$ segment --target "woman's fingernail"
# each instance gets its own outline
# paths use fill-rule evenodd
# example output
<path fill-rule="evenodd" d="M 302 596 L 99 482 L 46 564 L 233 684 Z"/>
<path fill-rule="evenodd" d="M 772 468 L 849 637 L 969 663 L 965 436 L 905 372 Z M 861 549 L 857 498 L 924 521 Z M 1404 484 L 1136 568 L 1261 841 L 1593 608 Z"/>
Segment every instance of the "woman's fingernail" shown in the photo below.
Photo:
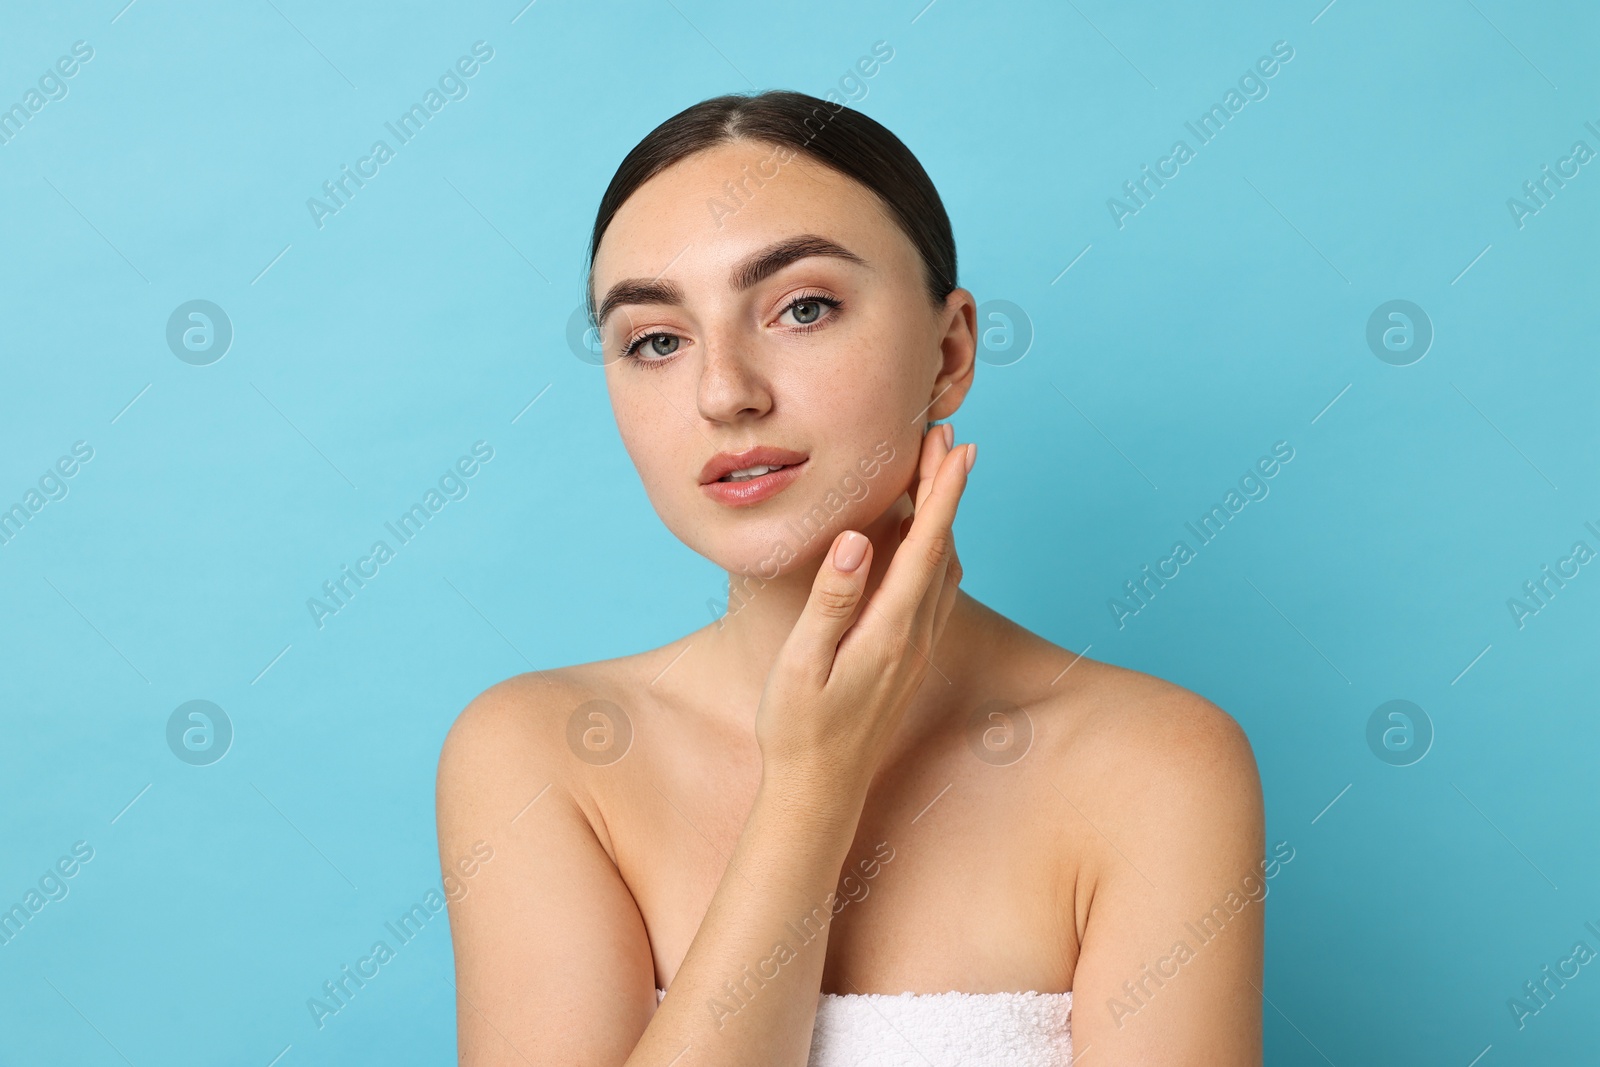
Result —
<path fill-rule="evenodd" d="M 857 532 L 852 531 L 845 534 L 835 551 L 835 565 L 838 570 L 846 573 L 853 572 L 860 564 L 865 554 L 868 540 L 865 536 Z"/>
<path fill-rule="evenodd" d="M 976 457 L 977 446 L 975 442 L 970 442 L 967 446 L 966 469 L 969 473 L 972 470 Z"/>
<path fill-rule="evenodd" d="M 945 446 L 947 450 L 953 447 L 953 424 L 945 423 L 942 427 Z"/>

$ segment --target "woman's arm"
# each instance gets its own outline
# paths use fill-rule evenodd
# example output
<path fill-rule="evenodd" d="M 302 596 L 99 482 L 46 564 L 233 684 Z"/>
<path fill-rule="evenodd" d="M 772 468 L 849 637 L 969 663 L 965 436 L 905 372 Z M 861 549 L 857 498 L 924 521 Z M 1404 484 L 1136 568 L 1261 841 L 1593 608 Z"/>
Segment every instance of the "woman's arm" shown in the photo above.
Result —
<path fill-rule="evenodd" d="M 841 534 L 827 552 L 800 618 L 776 658 L 754 718 L 763 764 L 761 784 L 732 856 L 664 1001 L 652 1015 L 654 966 L 643 922 L 622 879 L 577 799 L 560 739 L 567 712 L 584 698 L 555 683 L 524 681 L 497 686 L 469 705 L 446 740 L 439 768 L 438 813 L 443 866 L 481 839 L 495 850 L 495 860 L 450 909 L 456 956 L 461 1057 L 464 1064 L 746 1067 L 750 1064 L 804 1066 L 810 1045 L 837 879 L 855 834 L 869 782 L 910 699 L 927 674 L 927 655 L 944 629 L 962 574 L 950 530 L 972 453 L 964 449 L 952 458 L 947 428 L 925 437 L 914 521 L 862 615 L 862 597 L 871 566 L 872 546 L 862 534 Z M 851 539 L 861 551 L 843 568 L 840 551 Z"/>
<path fill-rule="evenodd" d="M 1120 707 L 1092 732 L 1079 759 L 1102 770 L 1061 787 L 1074 806 L 1064 817 L 1092 824 L 1086 831 L 1099 845 L 1074 982 L 1072 1025 L 1075 1053 L 1098 1067 L 1259 1067 L 1262 1061 L 1261 994 L 1265 897 L 1271 887 L 1263 868 L 1263 811 L 1257 768 L 1246 736 L 1231 717 L 1194 694 L 1160 682 L 1138 713 Z"/>
<path fill-rule="evenodd" d="M 809 1047 L 831 913 L 828 904 L 854 835 L 864 791 L 838 788 L 821 798 L 802 783 L 763 782 L 720 886 L 659 1012 L 649 940 L 632 897 L 580 806 L 561 760 L 560 737 L 539 738 L 536 723 L 560 720 L 586 696 L 530 680 L 489 689 L 469 706 L 450 733 L 439 762 L 438 799 L 441 860 L 448 873 L 482 841 L 494 852 L 469 880 L 455 874 L 462 891 L 449 905 L 455 954 L 460 1063 L 471 1065 L 628 1065 L 803 1064 Z M 808 944 L 795 936 L 821 930 Z M 747 1006 L 728 992 L 729 982 Z"/>
<path fill-rule="evenodd" d="M 441 863 L 447 873 L 481 840 L 493 853 L 448 904 L 456 968 L 458 1051 L 462 1065 L 623 1064 L 654 1009 L 653 966 L 648 938 L 637 907 L 578 801 L 563 745 L 564 714 L 587 697 L 564 684 L 522 676 L 487 689 L 460 714 L 443 747 L 438 768 L 437 815 Z"/>

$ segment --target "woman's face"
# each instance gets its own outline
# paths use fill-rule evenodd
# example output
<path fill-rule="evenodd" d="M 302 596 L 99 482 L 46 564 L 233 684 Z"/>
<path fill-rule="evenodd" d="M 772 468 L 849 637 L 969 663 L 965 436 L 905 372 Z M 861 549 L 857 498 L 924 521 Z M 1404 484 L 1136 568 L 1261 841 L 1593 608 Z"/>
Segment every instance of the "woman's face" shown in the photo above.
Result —
<path fill-rule="evenodd" d="M 592 282 L 604 349 L 607 388 L 621 436 L 657 514 L 681 541 L 728 570 L 771 578 L 818 557 L 841 529 L 865 529 L 897 503 L 913 478 L 926 422 L 946 417 L 958 407 L 971 383 L 975 348 L 973 297 L 959 288 L 940 308 L 931 303 L 918 252 L 871 191 L 827 167 L 764 143 L 733 142 L 690 156 L 642 185 L 617 212 L 595 255 Z M 726 467 L 785 467 L 740 481 L 717 479 Z"/>

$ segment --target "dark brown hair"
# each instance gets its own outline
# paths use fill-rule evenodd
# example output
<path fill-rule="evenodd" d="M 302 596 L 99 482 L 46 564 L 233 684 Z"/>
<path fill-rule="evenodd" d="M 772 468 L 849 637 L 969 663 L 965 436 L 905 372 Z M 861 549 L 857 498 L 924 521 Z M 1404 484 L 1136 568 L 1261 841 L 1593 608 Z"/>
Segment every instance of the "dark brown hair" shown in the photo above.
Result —
<path fill-rule="evenodd" d="M 591 271 L 598 245 L 618 210 L 643 184 L 663 170 L 697 152 L 733 141 L 747 140 L 785 147 L 857 181 L 877 195 L 921 256 L 928 292 L 938 306 L 956 286 L 956 253 L 951 225 L 935 186 L 911 151 L 887 128 L 858 111 L 795 91 L 769 91 L 753 95 L 729 94 L 701 101 L 664 121 L 641 140 L 620 163 L 600 202 L 587 255 Z M 595 312 L 591 282 L 585 289 L 591 322 Z"/>

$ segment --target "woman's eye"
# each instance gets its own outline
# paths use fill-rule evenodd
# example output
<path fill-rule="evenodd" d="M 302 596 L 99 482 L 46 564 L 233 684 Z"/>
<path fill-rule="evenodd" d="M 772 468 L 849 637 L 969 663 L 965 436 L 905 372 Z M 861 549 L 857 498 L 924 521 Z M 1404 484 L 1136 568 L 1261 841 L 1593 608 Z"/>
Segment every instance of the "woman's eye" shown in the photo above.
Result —
<path fill-rule="evenodd" d="M 785 308 L 780 318 L 788 317 L 796 326 L 812 326 L 828 317 L 829 313 L 841 306 L 838 301 L 820 296 L 806 296 L 792 302 Z"/>
<path fill-rule="evenodd" d="M 625 355 L 636 358 L 643 358 L 646 362 L 672 355 L 679 348 L 680 338 L 676 335 L 664 333 L 656 333 L 640 337 L 627 346 Z"/>

